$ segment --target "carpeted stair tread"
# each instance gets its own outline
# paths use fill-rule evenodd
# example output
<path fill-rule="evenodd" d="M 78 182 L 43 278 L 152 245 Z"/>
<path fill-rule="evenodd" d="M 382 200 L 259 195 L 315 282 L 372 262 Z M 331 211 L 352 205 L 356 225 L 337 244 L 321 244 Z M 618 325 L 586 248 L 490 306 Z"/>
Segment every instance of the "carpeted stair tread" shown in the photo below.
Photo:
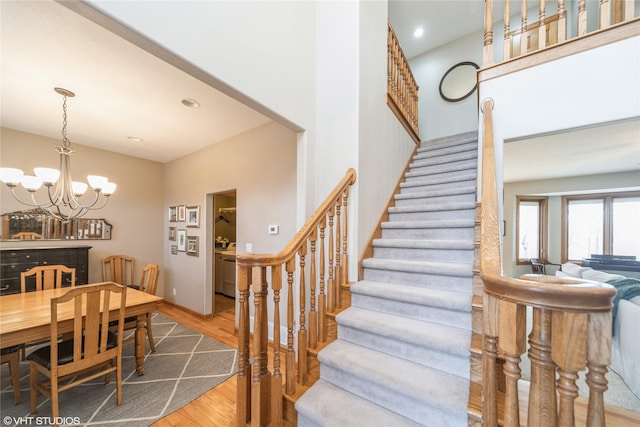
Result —
<path fill-rule="evenodd" d="M 472 131 L 465 133 L 437 138 L 421 142 L 418 152 L 422 151 L 441 148 L 443 147 L 452 146 L 463 145 L 470 142 L 478 142 L 478 131 Z"/>
<path fill-rule="evenodd" d="M 417 177 L 410 180 L 401 183 L 399 187 L 403 188 L 421 186 L 425 186 L 441 184 L 451 184 L 469 181 L 475 182 L 476 178 L 475 172 L 469 172 L 469 173 L 454 175 L 456 176 L 433 176 L 424 178 L 422 177 Z"/>
<path fill-rule="evenodd" d="M 463 277 L 473 277 L 472 264 L 437 262 L 400 260 L 388 259 L 368 258 L 363 261 L 363 268 L 389 270 L 410 273 L 430 274 Z"/>
<path fill-rule="evenodd" d="M 471 313 L 472 291 L 464 292 L 423 288 L 409 285 L 362 280 L 352 285 L 351 289 L 353 306 L 358 306 L 357 303 L 358 296 L 362 295 L 385 298 L 393 301 L 406 302 L 427 307 L 431 306 L 451 310 Z"/>
<path fill-rule="evenodd" d="M 408 171 L 405 175 L 406 179 L 417 177 L 422 177 L 427 176 L 438 175 L 446 173 L 458 174 L 462 171 L 468 172 L 469 171 L 476 171 L 477 167 L 477 160 L 468 160 L 459 162 L 438 165 L 434 165 L 428 168 L 420 168 Z"/>
<path fill-rule="evenodd" d="M 381 223 L 381 229 L 407 229 L 450 228 L 467 228 L 475 226 L 475 218 L 470 218 L 468 219 L 435 220 L 411 221 L 390 221 Z"/>
<path fill-rule="evenodd" d="M 455 195 L 470 194 L 475 195 L 475 185 L 469 185 L 465 186 L 449 189 L 441 189 L 422 191 L 411 192 L 396 194 L 394 198 L 397 201 L 401 200 L 420 199 L 427 199 L 431 197 L 445 197 Z"/>
<path fill-rule="evenodd" d="M 427 249 L 454 250 L 463 250 L 467 249 L 470 250 L 474 249 L 474 244 L 473 240 L 435 240 L 413 239 L 373 239 L 373 247 L 402 248 Z"/>
<path fill-rule="evenodd" d="M 336 340 L 322 351 L 318 356 L 321 363 L 320 379 L 338 384 L 346 390 L 396 412 L 425 425 L 446 425 L 451 422 L 462 421 L 466 422 L 466 409 L 468 402 L 469 381 L 459 377 L 409 361 L 341 340 Z"/>
<path fill-rule="evenodd" d="M 442 211 L 467 210 L 473 210 L 475 216 L 475 201 L 470 201 L 468 202 L 435 203 L 429 204 L 419 204 L 403 206 L 390 207 L 388 210 L 389 213 L 402 213 L 419 212 Z"/>
<path fill-rule="evenodd" d="M 433 147 L 429 150 L 422 150 L 418 149 L 413 159 L 416 160 L 426 158 L 439 156 L 456 153 L 468 152 L 472 151 L 477 152 L 477 141 L 471 141 L 467 143 L 455 145 L 453 146 Z"/>
<path fill-rule="evenodd" d="M 467 364 L 471 339 L 471 331 L 460 328 L 422 321 L 387 313 L 378 312 L 371 310 L 355 307 L 351 307 L 336 316 L 339 325 L 368 332 L 378 336 L 390 337 L 394 340 L 412 343 L 412 347 L 427 347 L 433 350 L 467 358 Z M 414 362 L 428 366 L 431 361 L 426 358 L 423 360 L 417 360 Z M 381 346 L 372 346 L 371 348 L 381 350 Z M 342 329 L 338 328 L 339 338 L 343 338 L 340 333 Z M 459 376 L 465 376 L 470 373 L 466 372 Z M 356 344 L 365 345 L 357 341 Z"/>
<path fill-rule="evenodd" d="M 302 427 L 326 427 L 353 426 L 355 421 L 360 426 L 401 427 L 419 427 L 420 425 L 394 412 L 385 409 L 380 406 L 346 391 L 341 388 L 322 380 L 318 380 L 311 389 L 298 400 L 295 406 L 298 413 L 298 419 L 297 426 Z M 354 414 L 358 415 L 354 421 Z"/>
<path fill-rule="evenodd" d="M 458 162 L 466 160 L 477 159 L 477 151 L 468 151 L 466 152 L 456 153 L 433 156 L 429 156 L 425 157 L 415 158 L 410 165 L 410 169 L 422 168 L 433 165 L 441 165 L 441 164 Z"/>

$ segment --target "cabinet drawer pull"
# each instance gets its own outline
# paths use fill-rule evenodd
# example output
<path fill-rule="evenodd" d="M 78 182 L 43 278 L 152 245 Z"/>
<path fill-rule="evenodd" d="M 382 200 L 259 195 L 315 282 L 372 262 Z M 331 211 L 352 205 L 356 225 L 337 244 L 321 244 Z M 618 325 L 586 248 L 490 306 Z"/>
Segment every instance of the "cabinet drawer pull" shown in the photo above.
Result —
<path fill-rule="evenodd" d="M 6 285 L 1 287 L 0 288 L 0 292 L 9 289 L 10 285 Z"/>

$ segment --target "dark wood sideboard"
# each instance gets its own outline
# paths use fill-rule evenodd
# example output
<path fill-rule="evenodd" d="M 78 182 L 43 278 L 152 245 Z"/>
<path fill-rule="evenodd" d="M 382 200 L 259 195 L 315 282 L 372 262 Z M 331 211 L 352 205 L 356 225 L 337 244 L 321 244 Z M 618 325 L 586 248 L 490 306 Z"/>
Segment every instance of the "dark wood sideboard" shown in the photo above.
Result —
<path fill-rule="evenodd" d="M 21 292 L 20 279 L 21 272 L 26 271 L 35 266 L 61 264 L 76 269 L 76 285 L 88 284 L 89 270 L 89 251 L 92 246 L 59 246 L 57 247 L 50 247 L 0 248 L 0 295 L 14 294 Z M 35 279 L 31 277 L 31 281 L 27 281 L 27 291 L 35 289 Z M 63 280 L 70 281 L 70 277 L 63 276 Z"/>

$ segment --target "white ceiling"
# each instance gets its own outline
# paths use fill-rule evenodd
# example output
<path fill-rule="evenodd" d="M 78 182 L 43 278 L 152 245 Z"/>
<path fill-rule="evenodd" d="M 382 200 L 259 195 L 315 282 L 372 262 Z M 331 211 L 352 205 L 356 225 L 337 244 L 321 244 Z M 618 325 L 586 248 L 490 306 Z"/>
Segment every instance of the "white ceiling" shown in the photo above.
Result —
<path fill-rule="evenodd" d="M 1 126 L 60 139 L 62 118 L 62 97 L 53 91 L 53 87 L 63 87 L 77 93 L 68 102 L 68 136 L 73 144 L 81 144 L 161 162 L 167 162 L 266 123 L 270 118 L 228 96 L 61 5 L 52 1 L 0 1 L 1 59 Z M 480 29 L 483 24 L 484 0 L 450 1 L 423 1 L 389 0 L 389 19 L 407 56 L 412 57 Z M 543 168 L 525 158 L 519 161 L 514 155 L 510 159 L 519 175 L 511 177 L 512 171 L 505 170 L 505 179 L 519 180 L 546 172 L 545 178 L 550 178 L 567 169 L 549 161 L 582 152 L 601 158 L 594 150 L 610 150 L 600 144 L 605 140 L 611 145 L 613 136 L 623 138 L 615 146 L 622 145 L 616 164 L 621 164 L 638 154 L 638 124 L 620 133 L 618 128 L 607 129 L 607 139 L 598 134 L 591 138 L 594 129 L 583 130 L 572 138 L 563 133 L 563 146 L 567 140 L 577 141 L 581 147 L 568 148 L 569 152 L 559 156 L 549 156 Z M 183 98 L 196 98 L 202 107 L 192 110 L 180 104 Z M 582 165 L 573 167 L 574 174 L 583 174 L 585 170 L 592 170 L 593 156 Z M 559 136 L 536 138 L 537 143 L 545 143 L 556 148 Z M 426 31 L 421 39 L 414 39 L 413 32 L 418 25 Z M 143 138 L 144 142 L 133 142 L 126 139 L 132 136 Z"/>

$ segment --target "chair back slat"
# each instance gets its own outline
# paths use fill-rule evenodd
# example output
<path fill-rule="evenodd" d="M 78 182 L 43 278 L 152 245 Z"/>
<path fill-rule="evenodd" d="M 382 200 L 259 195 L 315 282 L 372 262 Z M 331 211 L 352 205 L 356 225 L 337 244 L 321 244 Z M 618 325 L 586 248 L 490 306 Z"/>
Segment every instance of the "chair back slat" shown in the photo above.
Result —
<path fill-rule="evenodd" d="M 141 278 L 139 284 L 139 290 L 147 293 L 155 295 L 156 291 L 159 273 L 159 266 L 156 264 L 147 264 L 143 269 Z"/>
<path fill-rule="evenodd" d="M 62 265 L 47 265 L 43 266 L 37 266 L 32 268 L 25 272 L 21 272 L 21 292 L 27 292 L 27 279 L 32 276 L 35 277 L 35 291 L 54 289 L 69 285 L 68 286 L 74 287 L 76 282 L 76 269 Z"/>
<path fill-rule="evenodd" d="M 102 280 L 105 282 L 111 281 L 124 286 L 129 286 L 134 284 L 134 258 L 126 255 L 113 255 L 102 260 Z"/>

